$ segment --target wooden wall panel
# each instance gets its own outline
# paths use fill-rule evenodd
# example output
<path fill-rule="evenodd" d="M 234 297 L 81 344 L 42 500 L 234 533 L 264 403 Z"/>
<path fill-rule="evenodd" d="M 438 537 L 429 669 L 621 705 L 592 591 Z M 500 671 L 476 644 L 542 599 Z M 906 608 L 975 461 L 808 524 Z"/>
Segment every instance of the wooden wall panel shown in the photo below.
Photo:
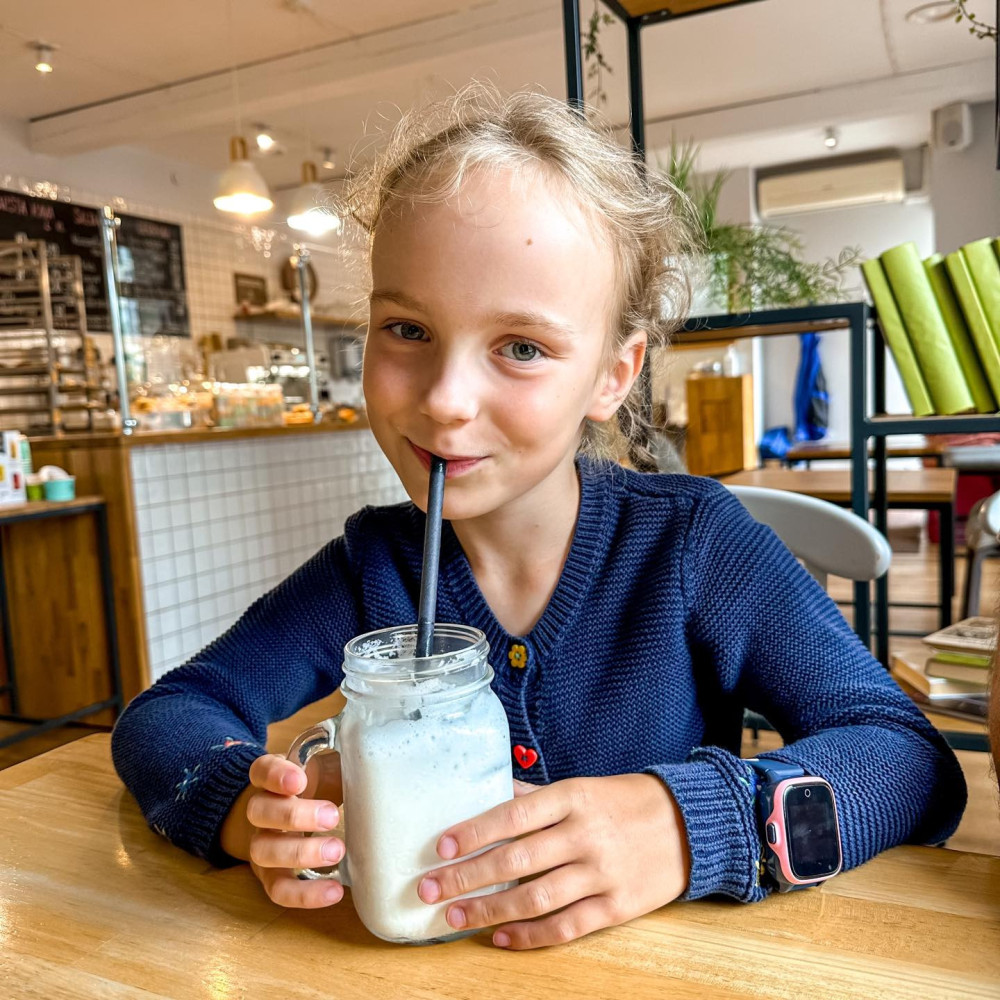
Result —
<path fill-rule="evenodd" d="M 729 376 L 691 374 L 686 381 L 688 417 L 685 460 L 690 473 L 694 475 L 714 476 L 741 471 L 756 466 L 752 379 L 751 375 Z"/>

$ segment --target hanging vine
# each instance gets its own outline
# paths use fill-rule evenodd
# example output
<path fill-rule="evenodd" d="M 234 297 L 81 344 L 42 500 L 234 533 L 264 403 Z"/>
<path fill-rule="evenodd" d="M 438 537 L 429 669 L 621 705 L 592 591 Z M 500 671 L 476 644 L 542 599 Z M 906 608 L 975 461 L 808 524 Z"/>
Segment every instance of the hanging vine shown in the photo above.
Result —
<path fill-rule="evenodd" d="M 603 54 L 600 42 L 600 34 L 602 26 L 612 24 L 614 19 L 606 10 L 602 10 L 599 0 L 594 0 L 593 10 L 588 21 L 587 29 L 581 36 L 583 47 L 584 60 L 587 65 L 586 80 L 593 86 L 587 98 L 590 103 L 607 104 L 607 94 L 604 89 L 604 73 L 612 74 L 613 70 Z"/>
<path fill-rule="evenodd" d="M 968 32 L 981 39 L 988 38 L 996 41 L 998 36 L 998 27 L 981 21 L 968 11 L 968 0 L 955 0 L 957 9 L 955 19 L 957 23 L 968 22 Z"/>

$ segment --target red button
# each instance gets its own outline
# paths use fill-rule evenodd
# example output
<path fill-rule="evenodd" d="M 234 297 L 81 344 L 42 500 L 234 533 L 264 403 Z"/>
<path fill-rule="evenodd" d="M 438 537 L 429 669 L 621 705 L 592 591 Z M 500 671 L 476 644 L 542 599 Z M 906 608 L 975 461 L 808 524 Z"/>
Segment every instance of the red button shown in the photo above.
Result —
<path fill-rule="evenodd" d="M 534 749 L 526 748 L 521 745 L 516 745 L 513 749 L 514 756 L 521 768 L 527 769 L 534 765 L 538 759 L 538 754 Z"/>

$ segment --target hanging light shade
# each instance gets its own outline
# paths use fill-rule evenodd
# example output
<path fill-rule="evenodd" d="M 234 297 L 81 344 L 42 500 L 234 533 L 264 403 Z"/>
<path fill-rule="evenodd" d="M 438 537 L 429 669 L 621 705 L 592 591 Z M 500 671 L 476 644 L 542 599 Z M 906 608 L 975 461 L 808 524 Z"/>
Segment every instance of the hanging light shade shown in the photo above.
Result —
<path fill-rule="evenodd" d="M 230 151 L 231 163 L 222 176 L 214 200 L 215 207 L 222 211 L 246 215 L 254 214 L 266 211 L 274 206 L 266 182 L 254 165 L 247 158 L 247 144 L 241 136 L 234 136 L 230 142 Z"/>
<path fill-rule="evenodd" d="M 294 192 L 286 222 L 290 227 L 317 237 L 333 231 L 339 231 L 341 227 L 341 219 L 326 205 L 323 191 L 317 180 L 317 172 L 315 164 L 310 161 L 304 161 L 302 167 L 302 185 Z"/>

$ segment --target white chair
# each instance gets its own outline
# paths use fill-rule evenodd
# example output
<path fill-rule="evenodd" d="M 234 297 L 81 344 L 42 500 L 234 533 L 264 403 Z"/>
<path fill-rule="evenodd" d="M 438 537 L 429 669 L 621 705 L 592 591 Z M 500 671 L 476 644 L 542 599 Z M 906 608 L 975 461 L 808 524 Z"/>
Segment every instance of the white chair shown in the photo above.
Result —
<path fill-rule="evenodd" d="M 977 502 L 970 511 L 966 524 L 965 538 L 966 542 L 966 573 L 962 607 L 962 619 L 980 614 L 982 565 L 985 559 L 1000 554 L 998 535 L 1000 531 L 1000 491 Z"/>
<path fill-rule="evenodd" d="M 745 486 L 729 486 L 730 490 L 743 504 L 754 519 L 771 527 L 788 548 L 825 589 L 829 574 L 857 581 L 873 581 L 888 571 L 891 560 L 891 549 L 887 540 L 876 528 L 849 511 L 823 500 L 783 490 Z M 757 713 L 745 711 L 743 724 L 751 729 L 756 740 L 761 728 L 772 729 L 771 725 Z"/>
<path fill-rule="evenodd" d="M 890 567 L 891 551 L 888 541 L 876 528 L 847 510 L 823 500 L 783 490 L 746 486 L 729 486 L 730 490 L 743 504 L 754 519 L 771 527 L 782 541 L 825 589 L 829 574 L 855 581 L 872 581 L 882 576 Z"/>

